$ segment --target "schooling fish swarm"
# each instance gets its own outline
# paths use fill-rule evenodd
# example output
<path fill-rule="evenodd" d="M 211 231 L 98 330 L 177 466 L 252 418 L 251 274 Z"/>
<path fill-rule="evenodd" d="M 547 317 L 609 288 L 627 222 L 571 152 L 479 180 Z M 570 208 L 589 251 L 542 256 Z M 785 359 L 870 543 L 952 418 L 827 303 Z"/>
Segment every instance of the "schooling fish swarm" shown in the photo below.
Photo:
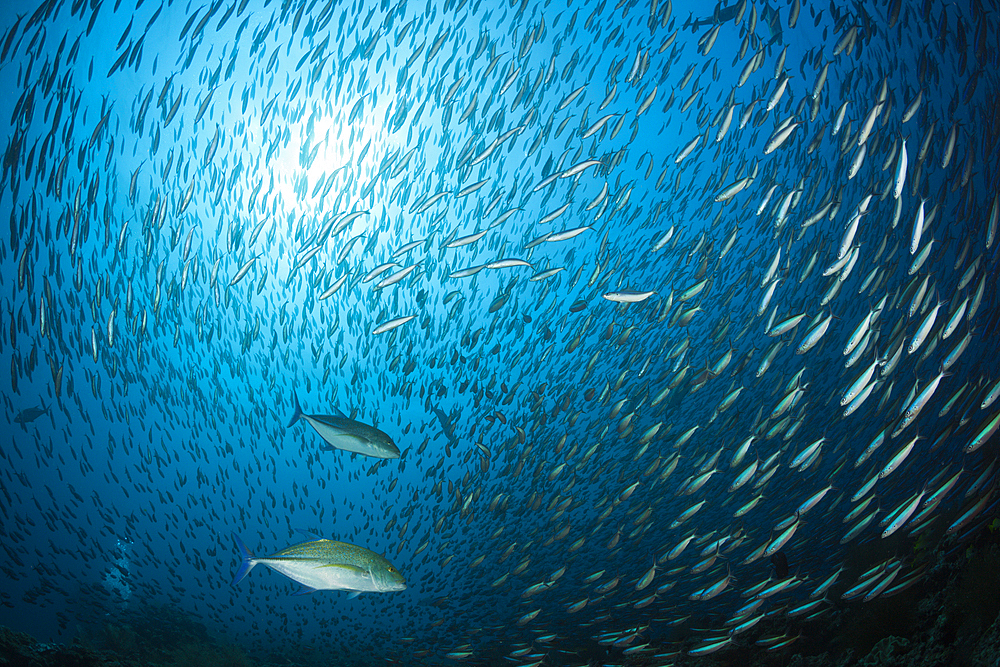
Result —
<path fill-rule="evenodd" d="M 0 362 L 11 367 L 2 473 L 3 623 L 57 632 L 140 599 L 172 602 L 253 649 L 280 653 L 315 645 L 347 665 L 389 660 L 413 664 L 581 664 L 646 658 L 653 665 L 743 647 L 775 652 L 794 645 L 807 621 L 905 591 L 927 573 L 912 544 L 917 536 L 942 549 L 973 534 L 996 513 L 1000 369 L 996 356 L 1000 11 L 992 3 L 750 1 L 716 5 L 650 0 L 599 2 L 220 0 L 206 3 L 50 0 L 6 9 L 0 46 L 4 135 L 0 212 L 11 224 L 1 252 Z M 287 581 L 261 574 L 230 588 L 234 560 L 239 578 L 260 561 L 310 588 L 380 591 L 349 602 L 336 593 L 289 598 Z M 283 543 L 294 528 L 332 535 L 256 559 L 231 531 L 263 544 Z M 297 399 L 335 414 L 302 414 Z"/>

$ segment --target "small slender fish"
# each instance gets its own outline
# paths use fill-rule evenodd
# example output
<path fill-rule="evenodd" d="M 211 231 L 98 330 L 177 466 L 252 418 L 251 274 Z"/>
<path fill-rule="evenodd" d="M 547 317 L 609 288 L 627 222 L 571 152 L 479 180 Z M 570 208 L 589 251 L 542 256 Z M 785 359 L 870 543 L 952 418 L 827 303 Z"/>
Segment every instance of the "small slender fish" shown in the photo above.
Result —
<path fill-rule="evenodd" d="M 605 299 L 613 302 L 624 303 L 635 303 L 644 301 L 657 293 L 654 291 L 642 292 L 627 290 L 619 291 L 606 293 L 602 295 Z"/>
<path fill-rule="evenodd" d="M 486 264 L 484 268 L 491 269 L 499 269 L 526 266 L 529 267 L 533 266 L 530 263 L 524 260 L 513 258 L 506 258 Z"/>
<path fill-rule="evenodd" d="M 240 283 L 250 270 L 258 258 L 258 256 L 254 256 L 243 264 L 229 284 L 230 287 Z"/>
<path fill-rule="evenodd" d="M 388 332 L 401 326 L 414 319 L 417 315 L 410 315 L 408 316 L 398 317 L 383 323 L 378 326 L 372 331 L 372 335 L 377 335 Z"/>
<path fill-rule="evenodd" d="M 446 244 L 445 248 L 455 248 L 473 244 L 482 238 L 488 231 L 488 229 L 479 232 L 458 238 Z"/>

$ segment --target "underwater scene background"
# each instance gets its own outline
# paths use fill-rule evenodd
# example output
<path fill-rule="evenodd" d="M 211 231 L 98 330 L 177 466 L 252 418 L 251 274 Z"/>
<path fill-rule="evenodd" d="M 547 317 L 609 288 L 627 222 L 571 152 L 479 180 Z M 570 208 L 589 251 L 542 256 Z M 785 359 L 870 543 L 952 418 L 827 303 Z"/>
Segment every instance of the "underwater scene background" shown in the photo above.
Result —
<path fill-rule="evenodd" d="M 957 646 L 994 623 L 998 609 L 997 466 L 1000 380 L 997 275 L 1000 11 L 992 2 L 674 2 L 223 0 L 11 0 L 0 11 L 0 123 L 4 124 L 0 208 L 0 364 L 5 370 L 0 485 L 0 624 L 47 642 L 102 641 L 141 652 L 134 628 L 159 621 L 176 636 L 214 637 L 231 647 L 211 661 L 271 660 L 276 664 L 669 664 L 708 660 L 780 663 L 822 653 L 842 661 L 931 617 L 941 644 Z M 970 645 L 928 664 L 980 664 Z"/>

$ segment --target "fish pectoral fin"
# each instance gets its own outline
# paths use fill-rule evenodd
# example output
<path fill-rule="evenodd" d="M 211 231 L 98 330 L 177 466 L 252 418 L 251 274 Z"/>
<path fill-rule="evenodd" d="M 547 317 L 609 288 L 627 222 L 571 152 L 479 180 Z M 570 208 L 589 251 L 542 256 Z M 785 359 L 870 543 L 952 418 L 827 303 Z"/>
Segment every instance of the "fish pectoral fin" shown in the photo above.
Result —
<path fill-rule="evenodd" d="M 303 584 L 301 588 L 296 592 L 291 595 L 295 596 L 300 596 L 310 594 L 316 591 L 317 589 Z"/>
<path fill-rule="evenodd" d="M 348 600 L 354 599 L 360 596 L 362 592 L 363 591 L 352 591 L 347 597 Z"/>

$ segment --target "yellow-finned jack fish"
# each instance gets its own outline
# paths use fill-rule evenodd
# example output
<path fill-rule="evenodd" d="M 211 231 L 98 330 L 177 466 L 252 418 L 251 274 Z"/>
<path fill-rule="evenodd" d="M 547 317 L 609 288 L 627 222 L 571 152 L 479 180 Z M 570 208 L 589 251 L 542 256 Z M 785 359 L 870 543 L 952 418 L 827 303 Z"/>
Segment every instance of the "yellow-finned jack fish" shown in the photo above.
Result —
<path fill-rule="evenodd" d="M 243 579 L 256 564 L 263 564 L 303 585 L 296 595 L 308 594 L 317 590 L 345 590 L 353 592 L 348 598 L 356 597 L 364 592 L 387 592 L 404 590 L 406 586 L 404 577 L 386 558 L 367 549 L 351 544 L 325 539 L 316 539 L 295 544 L 266 557 L 255 557 L 237 534 L 232 533 L 242 561 L 233 579 L 233 586 Z"/>

